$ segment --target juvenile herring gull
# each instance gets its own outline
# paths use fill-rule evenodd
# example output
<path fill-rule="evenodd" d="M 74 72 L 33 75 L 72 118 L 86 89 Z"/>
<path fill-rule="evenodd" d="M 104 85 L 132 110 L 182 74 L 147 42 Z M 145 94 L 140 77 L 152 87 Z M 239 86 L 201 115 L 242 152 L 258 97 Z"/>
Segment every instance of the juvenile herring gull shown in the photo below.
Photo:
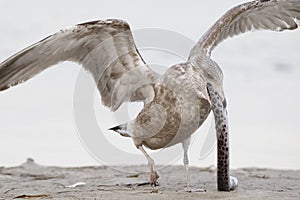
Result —
<path fill-rule="evenodd" d="M 215 117 L 218 142 L 218 190 L 227 191 L 237 188 L 237 179 L 230 176 L 229 167 L 228 125 L 227 121 L 226 102 L 223 87 L 223 77 L 222 70 L 210 57 L 212 50 L 225 39 L 250 31 L 264 29 L 276 31 L 291 30 L 298 28 L 297 22 L 300 18 L 300 0 L 257 0 L 234 7 L 225 14 L 203 35 L 191 51 L 187 61 L 170 67 L 162 77 L 155 72 L 144 62 L 135 45 L 129 26 L 125 21 L 114 19 L 102 20 L 84 23 L 60 31 L 32 45 L 12 56 L 0 64 L 0 90 L 4 90 L 27 80 L 51 66 L 63 61 L 73 61 L 80 64 L 92 74 L 101 96 L 103 105 L 109 107 L 112 111 L 116 111 L 124 101 L 141 101 L 145 105 L 135 119 L 125 124 L 110 128 L 124 136 L 131 137 L 135 145 L 147 157 L 150 170 L 150 183 L 155 185 L 158 179 L 153 160 L 147 153 L 144 148 L 157 149 L 168 147 L 182 142 L 184 153 L 183 161 L 186 168 L 187 180 L 187 190 L 191 191 L 188 169 L 188 149 L 191 136 L 201 125 L 212 110 Z"/>

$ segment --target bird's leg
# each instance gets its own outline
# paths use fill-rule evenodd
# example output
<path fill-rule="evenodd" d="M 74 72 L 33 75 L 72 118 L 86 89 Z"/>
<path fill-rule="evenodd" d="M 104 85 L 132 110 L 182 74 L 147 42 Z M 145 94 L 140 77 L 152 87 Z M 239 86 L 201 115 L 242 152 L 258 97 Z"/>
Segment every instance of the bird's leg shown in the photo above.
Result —
<path fill-rule="evenodd" d="M 189 164 L 188 153 L 188 149 L 190 142 L 190 136 L 189 138 L 183 141 L 182 144 L 183 149 L 184 153 L 183 157 L 183 161 L 185 168 L 186 171 L 187 185 L 185 190 L 188 192 L 191 192 L 190 181 L 189 169 L 188 164 Z"/>
<path fill-rule="evenodd" d="M 191 139 L 190 137 L 186 139 L 182 142 L 182 145 L 184 153 L 183 157 L 183 161 L 185 168 L 186 171 L 187 185 L 185 189 L 186 192 L 205 192 L 205 190 L 201 189 L 196 189 L 191 187 L 190 182 L 189 165 L 188 150 L 190 143 L 190 139 Z"/>
<path fill-rule="evenodd" d="M 228 132 L 229 134 L 228 123 L 227 112 L 218 93 L 214 91 L 214 89 L 211 84 L 207 84 L 207 88 L 208 92 L 212 105 L 212 110 L 214 114 L 215 119 L 215 123 L 217 135 L 218 157 L 218 167 L 217 171 L 218 191 L 227 191 L 234 190 L 238 184 L 238 180 L 234 177 L 230 176 L 229 159 L 229 141 Z"/>
<path fill-rule="evenodd" d="M 142 146 L 139 146 L 138 148 L 144 155 L 147 159 L 148 160 L 148 164 L 150 168 L 150 185 L 153 186 L 157 186 L 158 184 L 157 180 L 159 177 L 159 176 L 155 170 L 154 163 L 154 161 L 148 154 Z"/>
<path fill-rule="evenodd" d="M 190 192 L 192 192 L 192 189 L 190 185 L 190 181 L 189 166 L 188 167 L 189 163 L 188 153 L 188 149 L 190 142 L 190 136 L 189 138 L 183 141 L 182 144 L 183 149 L 184 153 L 183 157 L 183 161 L 185 168 L 186 171 L 187 185 L 185 189 L 185 191 Z"/>

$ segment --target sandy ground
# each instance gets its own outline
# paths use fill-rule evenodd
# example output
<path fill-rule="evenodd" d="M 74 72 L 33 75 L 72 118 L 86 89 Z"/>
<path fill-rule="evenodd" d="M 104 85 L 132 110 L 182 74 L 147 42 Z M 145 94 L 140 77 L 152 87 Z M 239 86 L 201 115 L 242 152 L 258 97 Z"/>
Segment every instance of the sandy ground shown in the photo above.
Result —
<path fill-rule="evenodd" d="M 192 185 L 200 187 L 206 190 L 206 192 L 187 193 L 183 190 L 185 186 L 185 172 L 183 166 L 170 166 L 159 169 L 160 178 L 159 180 L 160 186 L 153 188 L 147 183 L 148 175 L 145 171 L 147 170 L 147 166 L 131 166 L 117 167 L 123 171 L 116 170 L 109 167 L 99 166 L 79 167 L 67 168 L 42 166 L 37 164 L 32 160 L 28 159 L 26 163 L 16 167 L 4 167 L 0 168 L 0 199 L 20 199 L 24 198 L 31 199 L 114 199 L 217 199 L 265 199 L 263 200 L 272 199 L 300 199 L 300 170 L 294 171 L 250 168 L 233 170 L 231 173 L 239 179 L 239 186 L 237 190 L 232 192 L 218 192 L 216 189 L 216 176 L 215 169 L 211 168 L 198 168 L 192 167 L 190 171 L 191 173 Z M 124 171 L 134 171 L 141 172 L 133 174 Z"/>

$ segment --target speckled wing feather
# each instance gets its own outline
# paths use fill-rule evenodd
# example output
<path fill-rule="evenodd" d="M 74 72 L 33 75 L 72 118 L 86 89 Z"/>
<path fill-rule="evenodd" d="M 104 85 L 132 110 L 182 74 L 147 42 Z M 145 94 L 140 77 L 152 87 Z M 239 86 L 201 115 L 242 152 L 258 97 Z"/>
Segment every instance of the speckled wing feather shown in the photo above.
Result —
<path fill-rule="evenodd" d="M 250 2 L 237 6 L 230 10 L 217 21 L 200 39 L 196 45 L 191 51 L 190 56 L 191 57 L 200 53 L 200 52 L 205 54 L 209 56 L 214 48 L 225 39 L 244 33 L 248 31 L 259 30 L 268 30 L 279 31 L 296 29 L 298 26 L 296 19 L 300 21 L 300 0 L 258 0 Z"/>
<path fill-rule="evenodd" d="M 91 72 L 94 78 L 102 97 L 103 104 L 114 111 L 125 101 L 134 96 L 134 100 L 143 101 L 151 96 L 151 88 L 147 87 L 155 78 L 156 74 L 146 66 L 138 51 L 135 46 L 129 25 L 125 22 L 120 20 L 106 20 L 104 21 L 97 21 L 80 24 L 70 28 L 62 30 L 32 45 L 9 58 L 0 64 L 0 90 L 3 90 L 29 79 L 40 72 L 51 66 L 63 61 L 73 61 L 83 65 L 84 68 Z M 149 90 L 144 93 L 143 89 Z M 139 89 L 140 85 L 144 88 Z M 138 93 L 134 93 L 138 90 Z"/>

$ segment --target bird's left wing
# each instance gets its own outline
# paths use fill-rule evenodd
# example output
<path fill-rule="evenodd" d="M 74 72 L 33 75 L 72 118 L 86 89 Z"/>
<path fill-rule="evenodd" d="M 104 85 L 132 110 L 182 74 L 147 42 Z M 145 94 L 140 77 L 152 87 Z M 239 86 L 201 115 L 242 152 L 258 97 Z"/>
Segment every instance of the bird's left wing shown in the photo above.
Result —
<path fill-rule="evenodd" d="M 150 83 L 155 80 L 156 74 L 146 65 L 135 46 L 129 25 L 125 21 L 112 19 L 114 20 L 106 20 L 83 23 L 67 29 L 62 30 L 32 45 L 9 58 L 0 64 L 0 90 L 3 90 L 29 79 L 35 75 L 51 66 L 63 61 L 73 61 L 79 63 L 93 75 L 101 95 L 103 104 L 115 111 L 125 101 L 133 97 L 134 100 L 143 101 L 151 97 L 152 93 Z"/>
<path fill-rule="evenodd" d="M 219 44 L 226 39 L 249 31 L 256 30 L 268 30 L 279 31 L 296 29 L 298 26 L 296 19 L 300 20 L 300 0 L 256 0 L 236 6 L 230 10 L 225 14 L 203 35 L 195 46 L 191 51 L 190 58 L 200 53 L 203 53 L 210 56 L 213 49 Z"/>

